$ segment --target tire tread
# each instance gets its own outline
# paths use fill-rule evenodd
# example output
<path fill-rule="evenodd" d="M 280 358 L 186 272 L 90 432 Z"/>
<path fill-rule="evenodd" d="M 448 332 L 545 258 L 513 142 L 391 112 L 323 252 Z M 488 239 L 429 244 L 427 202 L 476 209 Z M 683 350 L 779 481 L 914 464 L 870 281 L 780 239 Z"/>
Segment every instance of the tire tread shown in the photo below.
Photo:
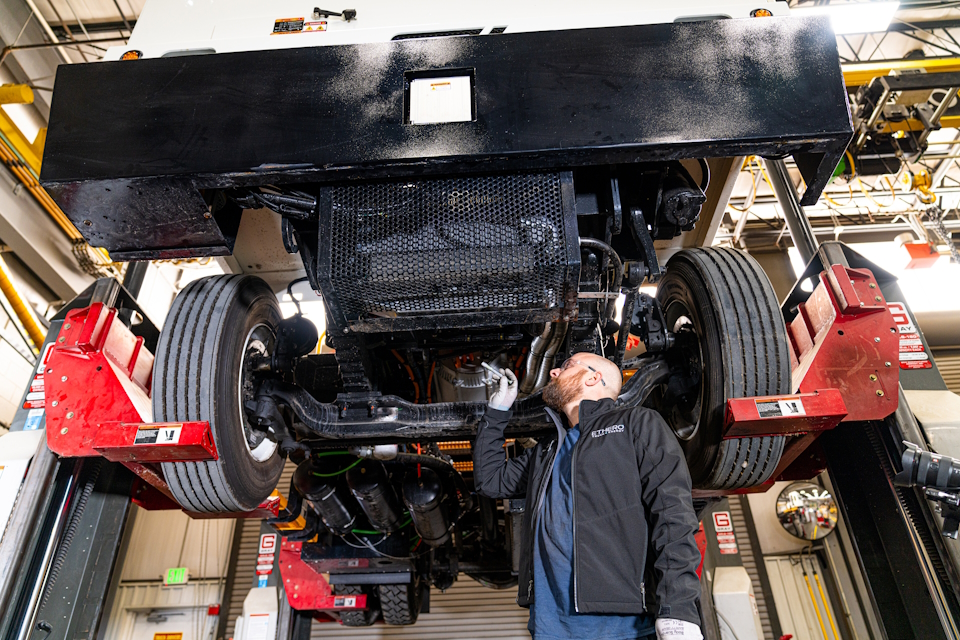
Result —
<path fill-rule="evenodd" d="M 162 332 L 155 367 L 154 380 L 159 382 L 154 390 L 153 400 L 155 419 L 159 421 L 210 421 L 215 444 L 220 448 L 215 422 L 216 404 L 211 396 L 218 352 L 219 331 L 223 318 L 245 277 L 238 275 L 225 275 L 199 279 L 189 284 L 175 299 Z M 163 472 L 172 494 L 185 509 L 197 512 L 239 512 L 247 509 L 230 488 L 224 475 L 222 458 L 215 461 L 162 463 Z"/>
<path fill-rule="evenodd" d="M 682 256 L 702 277 L 711 296 L 718 327 L 728 327 L 728 333 L 721 338 L 727 397 L 764 396 L 790 392 L 790 369 L 786 331 L 774 293 L 768 279 L 753 259 L 739 251 L 727 248 L 698 248 L 684 251 Z M 721 441 L 714 465 L 707 478 L 704 488 L 717 489 L 737 489 L 761 484 L 769 479 L 780 460 L 785 442 L 784 436 L 765 436 Z"/>

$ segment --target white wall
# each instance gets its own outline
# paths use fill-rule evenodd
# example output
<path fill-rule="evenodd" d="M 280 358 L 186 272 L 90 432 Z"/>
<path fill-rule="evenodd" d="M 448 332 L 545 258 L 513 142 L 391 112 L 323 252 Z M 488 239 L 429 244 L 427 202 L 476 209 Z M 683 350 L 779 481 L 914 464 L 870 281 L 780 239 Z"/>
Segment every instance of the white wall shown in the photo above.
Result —
<path fill-rule="evenodd" d="M 148 267 L 137 301 L 148 317 L 160 329 L 176 295 L 189 283 L 199 278 L 224 273 L 218 262 L 211 260 L 207 261 L 185 262 L 178 264 L 171 262 L 153 262 Z"/>
<path fill-rule="evenodd" d="M 760 550 L 763 555 L 786 553 L 794 553 L 809 545 L 809 542 L 796 538 L 785 531 L 779 521 L 776 514 L 776 501 L 780 492 L 792 482 L 777 482 L 771 489 L 764 493 L 752 494 L 747 494 L 748 499 L 755 526 L 755 530 L 760 544 Z"/>
<path fill-rule="evenodd" d="M 9 427 L 17 407 L 30 380 L 34 367 L 29 363 L 5 341 L 0 340 L 0 426 Z M 3 331 L 4 335 L 9 335 L 9 332 Z"/>
<path fill-rule="evenodd" d="M 226 575 L 235 520 L 211 519 L 194 520 L 181 511 L 147 511 L 134 506 L 136 514 L 128 550 L 123 560 L 121 582 L 159 580 L 167 569 L 177 567 L 188 567 L 191 578 L 218 578 Z"/>

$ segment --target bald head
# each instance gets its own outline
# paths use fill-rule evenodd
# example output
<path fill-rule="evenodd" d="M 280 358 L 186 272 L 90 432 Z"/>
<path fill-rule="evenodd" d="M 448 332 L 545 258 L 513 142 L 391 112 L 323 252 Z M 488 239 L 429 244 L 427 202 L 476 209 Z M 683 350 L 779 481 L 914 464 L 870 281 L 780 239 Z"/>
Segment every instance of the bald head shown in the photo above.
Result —
<path fill-rule="evenodd" d="M 601 394 L 612 399 L 617 399 L 621 390 L 622 382 L 622 376 L 619 367 L 609 360 L 598 355 L 590 353 L 579 353 L 572 356 L 576 360 L 580 360 L 583 364 L 591 366 L 600 373 L 605 384 L 600 385 Z"/>
<path fill-rule="evenodd" d="M 579 405 L 584 400 L 601 400 L 605 398 L 617 399 L 621 388 L 622 380 L 619 368 L 609 360 L 591 353 L 582 352 L 574 354 L 560 366 L 550 371 L 551 381 L 543 390 L 542 399 L 547 406 L 565 413 L 572 424 L 577 424 L 579 416 Z"/>

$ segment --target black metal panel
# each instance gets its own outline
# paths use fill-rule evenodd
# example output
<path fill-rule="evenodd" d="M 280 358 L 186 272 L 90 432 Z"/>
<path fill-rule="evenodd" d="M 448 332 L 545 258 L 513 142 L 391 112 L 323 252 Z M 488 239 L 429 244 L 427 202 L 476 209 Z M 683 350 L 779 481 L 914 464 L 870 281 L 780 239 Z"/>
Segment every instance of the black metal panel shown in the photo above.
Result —
<path fill-rule="evenodd" d="M 85 181 L 50 185 L 50 193 L 91 245 L 109 247 L 113 258 L 121 261 L 153 258 L 162 259 L 185 258 L 197 255 L 229 255 L 234 244 L 221 230 L 193 182 L 182 178 L 155 178 Z M 143 254 L 144 249 L 154 250 Z"/>
<path fill-rule="evenodd" d="M 803 198 L 805 203 L 816 201 L 852 132 L 834 38 L 825 18 L 768 18 L 408 41 L 62 66 L 58 72 L 42 174 L 43 183 L 93 244 L 113 250 L 194 248 L 211 253 L 221 246 L 195 190 L 242 185 L 501 171 L 529 171 L 621 162 L 759 154 L 824 153 L 823 159 Z M 404 72 L 447 68 L 475 70 L 477 120 L 439 125 L 406 125 L 403 121 Z M 125 189 L 124 182 L 156 185 L 151 189 Z M 106 214 L 114 224 L 93 228 Z"/>

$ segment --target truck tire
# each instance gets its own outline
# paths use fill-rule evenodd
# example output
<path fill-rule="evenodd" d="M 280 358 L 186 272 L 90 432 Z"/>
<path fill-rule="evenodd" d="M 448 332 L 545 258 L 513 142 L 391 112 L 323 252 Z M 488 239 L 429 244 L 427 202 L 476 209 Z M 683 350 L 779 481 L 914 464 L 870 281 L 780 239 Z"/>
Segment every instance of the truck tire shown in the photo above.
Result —
<path fill-rule="evenodd" d="M 406 584 L 392 584 L 379 586 L 380 605 L 384 623 L 391 625 L 412 625 L 417 621 L 421 604 L 419 581 L 415 580 Z"/>
<path fill-rule="evenodd" d="M 344 626 L 355 627 L 371 626 L 379 617 L 379 611 L 376 605 L 376 599 L 373 593 L 367 592 L 367 609 L 363 610 L 349 611 L 340 611 L 340 618 L 341 622 Z M 362 586 L 358 585 L 336 585 L 334 588 L 336 595 L 364 595 L 364 590 Z"/>
<path fill-rule="evenodd" d="M 685 393 L 672 392 L 670 383 L 654 398 L 654 404 L 677 435 L 686 457 L 695 488 L 717 490 L 743 488 L 765 483 L 776 469 L 783 451 L 785 436 L 757 437 L 722 440 L 726 403 L 729 398 L 786 394 L 791 393 L 791 374 L 786 327 L 772 286 L 757 262 L 743 252 L 725 248 L 700 248 L 680 251 L 669 260 L 667 272 L 658 285 L 657 297 L 663 308 L 669 330 L 677 333 L 677 342 L 667 357 L 676 361 L 694 362 L 696 374 L 674 388 L 685 389 Z"/>
<path fill-rule="evenodd" d="M 152 402 L 154 419 L 159 422 L 208 421 L 219 456 L 216 461 L 162 463 L 163 472 L 172 494 L 186 511 L 215 513 L 250 511 L 258 506 L 276 488 L 284 463 L 275 443 L 265 439 L 262 433 L 251 429 L 240 404 L 244 389 L 242 372 L 250 354 L 271 351 L 281 317 L 276 297 L 264 281 L 253 276 L 225 275 L 203 278 L 190 283 L 175 299 L 162 330 L 154 364 Z"/>

